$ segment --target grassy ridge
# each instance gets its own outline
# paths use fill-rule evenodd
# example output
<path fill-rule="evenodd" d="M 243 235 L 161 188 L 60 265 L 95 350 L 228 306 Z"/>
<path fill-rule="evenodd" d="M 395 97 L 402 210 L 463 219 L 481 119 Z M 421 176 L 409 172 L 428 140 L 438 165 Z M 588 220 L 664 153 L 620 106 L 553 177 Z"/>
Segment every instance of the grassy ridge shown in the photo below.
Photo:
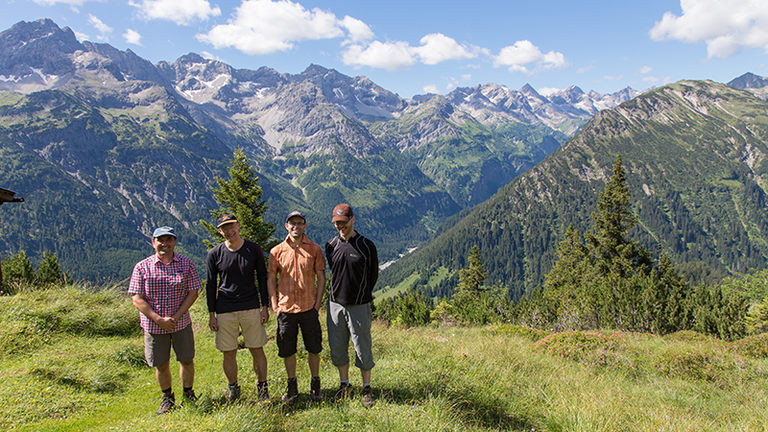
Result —
<path fill-rule="evenodd" d="M 197 430 L 434 431 L 453 430 L 580 431 L 768 431 L 768 338 L 759 336 L 729 344 L 689 332 L 662 337 L 640 334 L 606 332 L 596 333 L 576 332 L 552 334 L 510 326 L 476 328 L 430 327 L 404 330 L 375 323 L 373 329 L 376 366 L 372 377 L 378 403 L 371 409 L 364 409 L 357 397 L 335 405 L 328 402 L 339 379 L 326 346 L 320 358 L 325 403 L 311 404 L 308 399 L 308 371 L 300 350 L 299 369 L 300 401 L 288 408 L 277 401 L 284 391 L 285 373 L 272 339 L 265 348 L 269 363 L 269 382 L 274 402 L 256 405 L 248 353 L 240 352 L 240 380 L 245 390 L 241 403 L 225 404 L 221 356 L 214 348 L 213 334 L 207 329 L 204 302 L 198 301 L 193 309 L 197 347 L 195 388 L 200 398 L 197 406 L 187 406 L 163 417 L 154 414 L 160 400 L 152 369 L 141 365 L 142 343 L 137 314 L 124 292 L 109 290 L 96 293 L 73 287 L 23 293 L 0 299 L 0 429 L 31 431 L 46 430 L 76 431 L 85 430 Z M 268 326 L 268 334 L 274 335 L 274 316 Z M 352 372 L 352 383 L 359 386 L 359 374 Z M 178 379 L 174 377 L 177 396 L 180 392 Z"/>

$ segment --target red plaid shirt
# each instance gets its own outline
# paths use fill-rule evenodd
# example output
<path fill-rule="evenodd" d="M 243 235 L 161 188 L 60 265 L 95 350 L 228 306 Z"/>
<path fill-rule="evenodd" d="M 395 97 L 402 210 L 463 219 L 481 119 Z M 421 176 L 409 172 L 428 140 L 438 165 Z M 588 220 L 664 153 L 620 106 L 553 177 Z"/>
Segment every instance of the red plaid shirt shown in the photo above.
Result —
<path fill-rule="evenodd" d="M 201 289 L 201 282 L 193 263 L 190 259 L 175 253 L 174 257 L 170 264 L 165 264 L 153 255 L 137 263 L 133 270 L 128 290 L 129 294 L 143 294 L 145 299 L 151 308 L 161 316 L 171 316 L 176 313 L 186 297 L 188 291 Z M 187 327 L 192 322 L 188 310 L 177 323 L 175 328 L 170 332 L 164 330 L 156 323 L 140 312 L 141 327 L 150 334 L 163 334 L 177 332 Z"/>

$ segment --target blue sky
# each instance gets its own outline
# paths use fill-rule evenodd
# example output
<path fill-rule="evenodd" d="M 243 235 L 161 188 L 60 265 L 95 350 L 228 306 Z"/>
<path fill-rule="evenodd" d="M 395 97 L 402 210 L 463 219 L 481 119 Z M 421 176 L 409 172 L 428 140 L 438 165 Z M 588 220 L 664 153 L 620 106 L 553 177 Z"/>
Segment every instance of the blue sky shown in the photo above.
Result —
<path fill-rule="evenodd" d="M 60 27 L 70 27 L 80 39 L 107 43 L 121 50 L 130 49 L 150 62 L 171 61 L 191 51 L 239 68 L 256 69 L 264 65 L 284 73 L 298 73 L 313 63 L 353 76 L 363 75 L 405 98 L 428 92 L 446 94 L 455 88 L 495 82 L 517 90 L 528 83 L 544 94 L 573 85 L 609 94 L 628 86 L 640 90 L 684 79 L 708 79 L 724 83 L 747 72 L 768 76 L 768 0 L 591 1 L 581 2 L 555 0 L 523 1 L 512 0 L 426 1 L 391 0 L 375 2 L 285 0 L 0 0 L 4 13 L 0 15 L 0 30 L 19 22 L 51 17 Z"/>

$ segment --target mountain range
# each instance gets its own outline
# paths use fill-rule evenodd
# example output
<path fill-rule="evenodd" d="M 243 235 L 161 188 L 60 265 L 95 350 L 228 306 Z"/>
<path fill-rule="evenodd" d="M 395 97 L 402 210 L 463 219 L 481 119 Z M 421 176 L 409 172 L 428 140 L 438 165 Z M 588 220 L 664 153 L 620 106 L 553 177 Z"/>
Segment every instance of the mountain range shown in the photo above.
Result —
<path fill-rule="evenodd" d="M 172 62 L 150 63 L 129 50 L 121 51 L 109 45 L 78 41 L 71 30 L 46 20 L 21 22 L 0 34 L 0 186 L 15 191 L 26 202 L 0 208 L 0 254 L 6 256 L 22 249 L 38 260 L 43 251 L 53 251 L 77 279 L 125 279 L 134 263 L 151 252 L 148 237 L 155 226 L 166 224 L 178 227 L 180 251 L 202 265 L 204 231 L 198 222 L 217 206 L 210 193 L 216 177 L 224 177 L 234 148 L 241 147 L 251 160 L 270 209 L 265 218 L 278 226 L 276 237 L 283 237 L 282 216 L 297 208 L 308 214 L 310 239 L 322 244 L 334 234 L 327 212 L 342 201 L 355 207 L 358 230 L 376 241 L 382 261 L 397 261 L 382 272 L 380 288 L 412 285 L 436 295 L 449 295 L 472 245 L 478 244 L 492 284 L 503 284 L 514 299 L 540 284 L 554 261 L 556 247 L 570 223 L 583 233 L 613 163 L 620 153 L 627 168 L 632 204 L 640 223 L 633 234 L 652 250 L 666 252 L 675 261 L 733 273 L 766 266 L 768 254 L 766 231 L 766 79 L 749 73 L 725 85 L 707 81 L 684 81 L 641 93 L 629 88 L 606 96 L 572 87 L 545 97 L 527 85 L 516 91 L 494 83 L 456 89 L 445 95 L 418 95 L 406 100 L 361 76 L 350 77 L 314 64 L 295 76 L 268 68 L 240 69 L 190 53 Z"/>
<path fill-rule="evenodd" d="M 348 202 L 357 210 L 359 230 L 377 241 L 382 259 L 390 260 L 427 240 L 446 219 L 491 197 L 498 189 L 557 149 L 599 110 L 611 108 L 638 95 L 630 87 L 611 95 L 584 92 L 576 86 L 545 97 L 526 84 L 519 92 L 495 83 L 457 89 L 446 95 L 420 95 L 408 100 L 379 86 L 364 76 L 350 77 L 314 64 L 298 75 L 284 74 L 263 66 L 256 70 L 240 69 L 190 53 L 172 62 L 150 63 L 129 50 L 121 51 L 107 44 L 78 41 L 72 31 L 46 19 L 31 22 L 20 22 L 0 34 L 0 184 L 27 199 L 23 205 L 3 207 L 0 253 L 6 256 L 25 249 L 34 259 L 47 250 L 57 253 L 64 267 L 83 279 L 121 278 L 127 276 L 134 261 L 148 253 L 148 236 L 155 225 L 168 224 L 179 227 L 181 251 L 202 261 L 204 231 L 197 222 L 217 206 L 210 191 L 216 177 L 224 177 L 233 150 L 240 146 L 251 159 L 270 208 L 265 218 L 281 227 L 283 215 L 294 209 L 305 210 L 310 221 L 309 235 L 320 244 L 334 233 L 327 214 L 338 202 Z"/>
<path fill-rule="evenodd" d="M 379 280 L 383 290 L 408 284 L 436 296 L 450 295 L 458 280 L 458 270 L 466 267 L 470 249 L 477 244 L 488 275 L 487 285 L 503 286 L 515 300 L 540 285 L 556 260 L 556 250 L 570 224 L 581 233 L 592 229 L 591 214 L 595 212 L 598 198 L 612 172 L 612 165 L 620 155 L 625 168 L 631 207 L 639 220 L 631 235 L 656 254 L 664 253 L 688 273 L 742 273 L 754 269 L 765 269 L 768 262 L 768 103 L 759 97 L 755 87 L 740 89 L 710 81 L 681 81 L 645 93 L 612 109 L 600 111 L 573 137 L 538 164 L 503 187 L 490 199 L 448 221 L 427 244 L 388 268 Z M 766 82 L 747 77 L 736 81 L 752 85 Z"/>

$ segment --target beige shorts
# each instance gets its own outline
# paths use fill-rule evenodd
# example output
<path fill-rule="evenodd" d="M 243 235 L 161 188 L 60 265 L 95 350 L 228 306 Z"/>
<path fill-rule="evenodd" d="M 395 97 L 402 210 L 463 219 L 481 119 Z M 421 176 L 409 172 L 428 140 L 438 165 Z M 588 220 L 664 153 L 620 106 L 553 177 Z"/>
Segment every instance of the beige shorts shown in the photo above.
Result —
<path fill-rule="evenodd" d="M 261 322 L 261 314 L 260 309 L 252 309 L 250 310 L 241 311 L 219 314 L 217 316 L 218 330 L 216 333 L 216 348 L 221 352 L 237 350 L 238 346 L 238 338 L 241 329 L 243 336 L 246 348 L 259 348 L 264 346 L 267 342 L 267 337 L 265 329 Z"/>

